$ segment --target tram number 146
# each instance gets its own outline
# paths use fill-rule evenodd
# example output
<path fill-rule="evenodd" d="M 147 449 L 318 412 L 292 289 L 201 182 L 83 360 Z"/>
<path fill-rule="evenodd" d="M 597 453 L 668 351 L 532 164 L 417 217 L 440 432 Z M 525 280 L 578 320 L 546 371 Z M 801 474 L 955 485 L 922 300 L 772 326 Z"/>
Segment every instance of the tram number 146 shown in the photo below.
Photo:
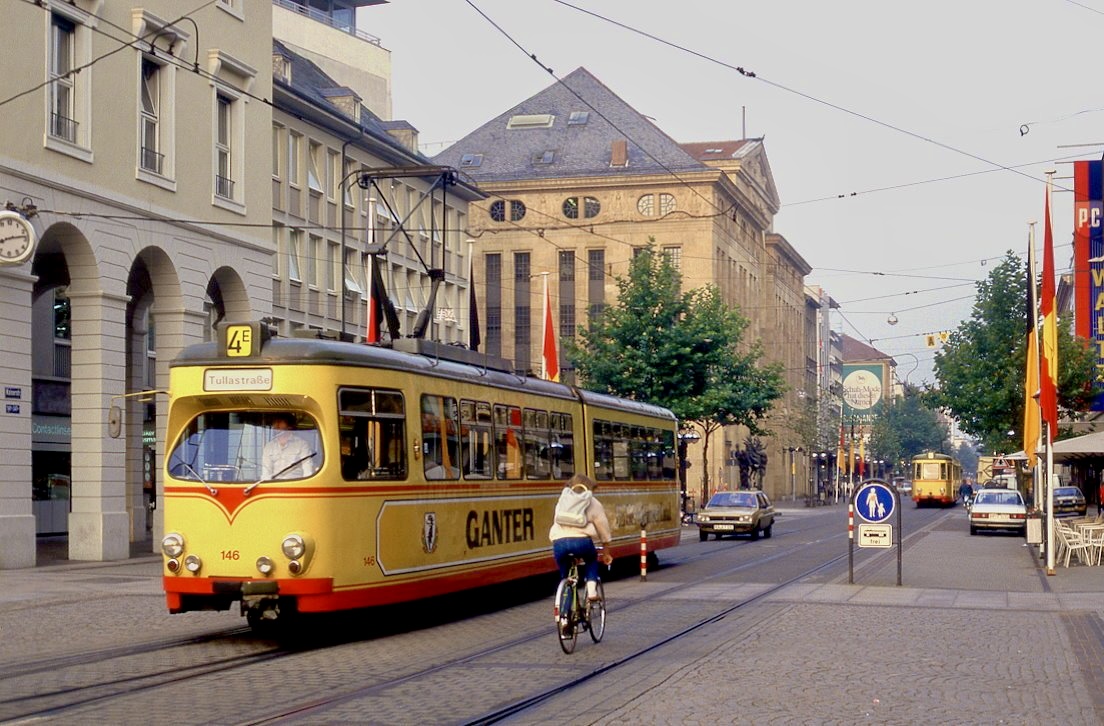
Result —
<path fill-rule="evenodd" d="M 240 559 L 240 550 L 222 550 L 221 553 L 221 558 L 224 560 L 229 560 L 236 561 Z"/>

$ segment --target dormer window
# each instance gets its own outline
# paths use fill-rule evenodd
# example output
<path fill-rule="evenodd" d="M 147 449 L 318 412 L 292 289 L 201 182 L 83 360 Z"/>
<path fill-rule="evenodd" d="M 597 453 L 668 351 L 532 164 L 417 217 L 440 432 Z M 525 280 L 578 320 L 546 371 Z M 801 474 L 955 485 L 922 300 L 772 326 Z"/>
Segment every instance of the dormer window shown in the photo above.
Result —
<path fill-rule="evenodd" d="M 468 153 L 462 155 L 459 165 L 460 168 L 477 167 L 481 166 L 483 159 L 483 154 Z"/>
<path fill-rule="evenodd" d="M 508 120 L 507 129 L 519 129 L 550 128 L 553 124 L 555 117 L 553 114 L 523 114 L 513 116 Z"/>

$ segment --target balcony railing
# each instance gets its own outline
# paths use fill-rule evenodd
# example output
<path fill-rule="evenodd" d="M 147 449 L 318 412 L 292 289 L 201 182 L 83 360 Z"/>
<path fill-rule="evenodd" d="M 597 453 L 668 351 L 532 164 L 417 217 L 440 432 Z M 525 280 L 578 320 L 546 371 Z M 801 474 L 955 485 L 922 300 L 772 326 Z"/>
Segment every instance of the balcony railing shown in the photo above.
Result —
<path fill-rule="evenodd" d="M 234 185 L 234 181 L 220 175 L 216 175 L 215 180 L 215 191 L 216 195 L 225 199 L 233 199 Z"/>
<path fill-rule="evenodd" d="M 150 171 L 159 175 L 162 173 L 164 155 L 150 148 L 142 147 L 140 157 L 141 168 L 145 170 Z"/>
<path fill-rule="evenodd" d="M 379 38 L 358 29 L 337 21 L 330 15 L 315 9 L 306 7 L 291 0 L 273 0 L 273 4 L 321 23 L 358 38 L 366 42 L 379 46 L 381 42 Z"/>
<path fill-rule="evenodd" d="M 50 135 L 62 139 L 71 143 L 75 143 L 77 135 L 78 122 L 74 120 L 55 113 L 51 113 L 50 130 Z"/>

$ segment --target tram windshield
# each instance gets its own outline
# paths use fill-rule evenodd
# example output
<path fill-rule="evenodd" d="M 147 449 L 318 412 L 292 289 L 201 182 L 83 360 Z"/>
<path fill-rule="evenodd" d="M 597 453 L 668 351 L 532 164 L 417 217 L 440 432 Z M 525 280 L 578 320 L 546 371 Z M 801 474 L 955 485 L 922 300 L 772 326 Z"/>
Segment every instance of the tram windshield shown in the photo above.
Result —
<path fill-rule="evenodd" d="M 323 452 L 316 422 L 308 416 L 276 411 L 232 411 L 203 413 L 193 419 L 168 455 L 168 474 L 179 479 L 213 482 L 254 484 L 261 481 L 299 479 L 311 476 L 322 466 Z"/>

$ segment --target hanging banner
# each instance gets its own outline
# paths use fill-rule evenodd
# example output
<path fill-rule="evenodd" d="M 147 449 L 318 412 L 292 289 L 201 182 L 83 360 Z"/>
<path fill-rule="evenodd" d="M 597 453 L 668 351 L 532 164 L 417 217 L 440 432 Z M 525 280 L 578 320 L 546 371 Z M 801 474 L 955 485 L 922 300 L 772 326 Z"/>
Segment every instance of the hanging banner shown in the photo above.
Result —
<path fill-rule="evenodd" d="M 1074 165 L 1074 305 L 1076 334 L 1093 342 L 1096 353 L 1097 371 L 1104 371 L 1104 226 L 1101 221 L 1104 216 L 1104 161 L 1076 161 Z M 1097 411 L 1104 410 L 1104 382 L 1094 382 L 1095 393 L 1091 409 Z"/>

